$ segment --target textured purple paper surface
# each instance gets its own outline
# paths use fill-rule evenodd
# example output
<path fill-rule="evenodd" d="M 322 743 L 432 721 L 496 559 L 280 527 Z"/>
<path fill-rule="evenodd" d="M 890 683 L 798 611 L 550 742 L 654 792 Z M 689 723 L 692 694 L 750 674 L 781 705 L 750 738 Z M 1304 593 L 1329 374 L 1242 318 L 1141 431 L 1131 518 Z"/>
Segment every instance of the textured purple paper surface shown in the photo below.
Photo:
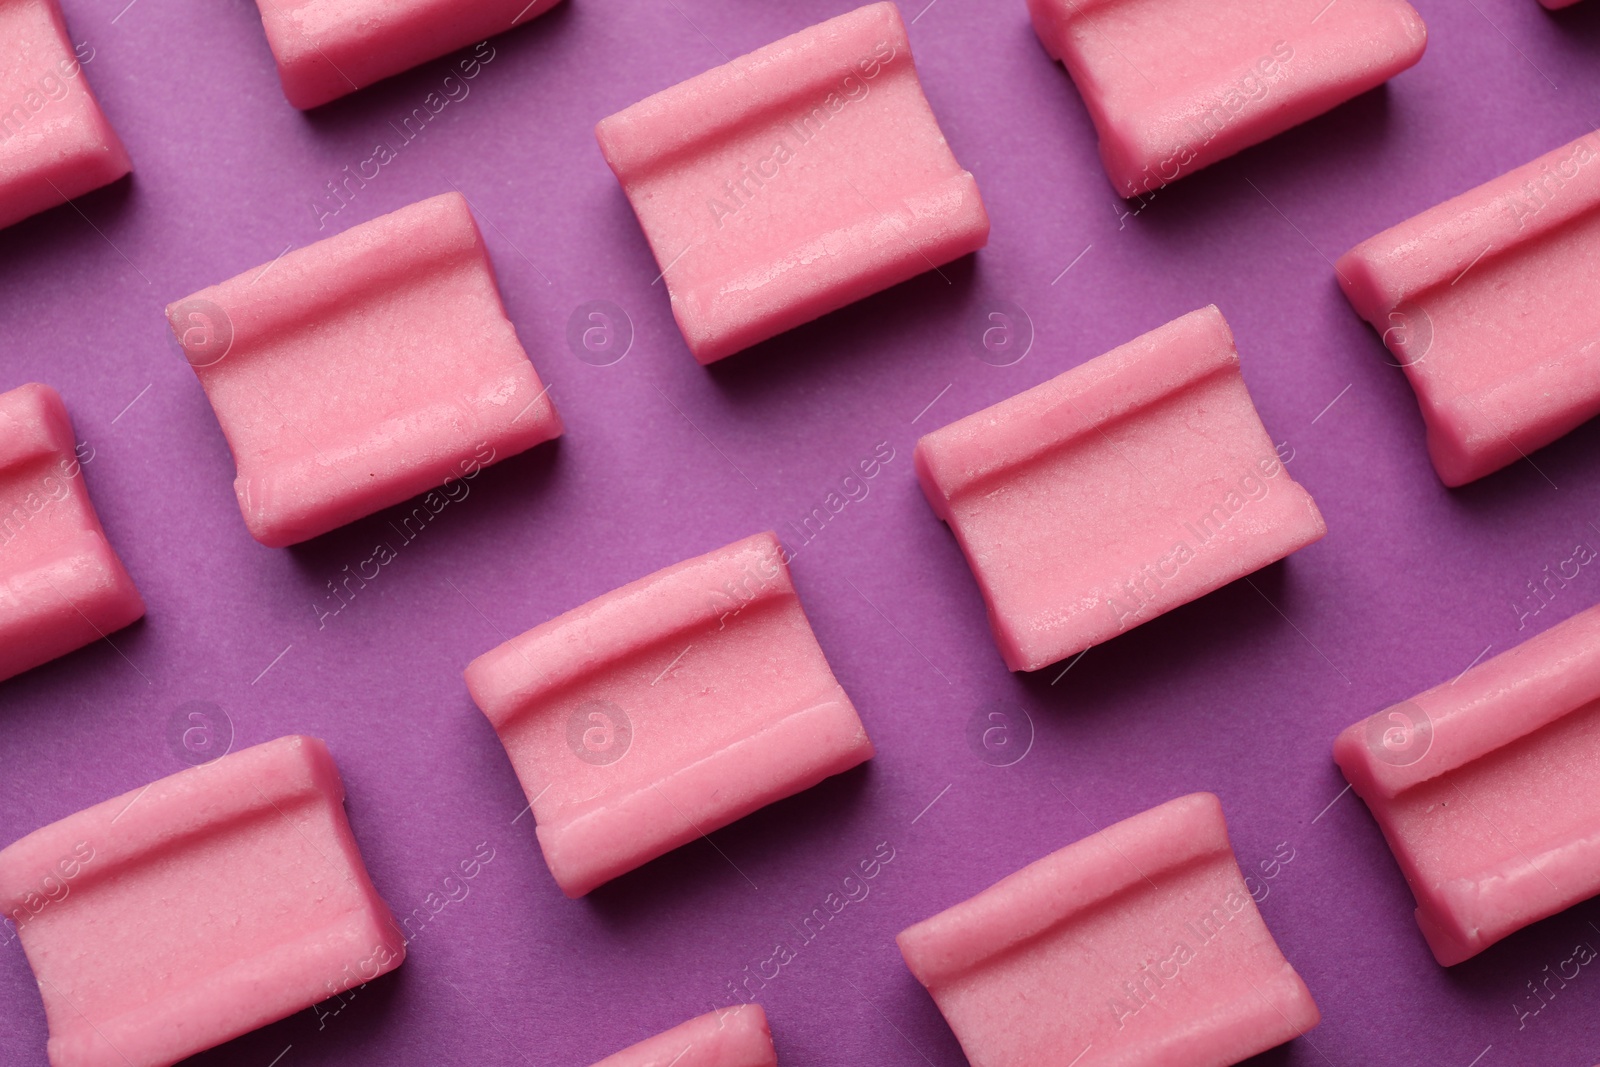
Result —
<path fill-rule="evenodd" d="M 926 91 L 958 159 L 976 175 L 994 222 L 988 249 L 706 370 L 685 351 L 640 231 L 590 133 L 595 120 L 687 76 L 849 8 L 849 3 L 754 4 L 737 0 L 576 0 L 498 39 L 477 78 L 320 230 L 312 204 L 345 166 L 356 167 L 452 70 L 443 59 L 306 116 L 284 102 L 253 4 L 240 0 L 68 0 L 71 35 L 94 49 L 86 73 L 135 160 L 133 179 L 0 233 L 0 389 L 37 379 L 59 388 L 93 457 L 85 476 L 107 531 L 150 605 L 147 620 L 101 644 L 0 685 L 0 843 L 184 767 L 174 719 L 193 700 L 225 710 L 241 747 L 298 731 L 326 738 L 344 774 L 350 817 L 375 881 L 398 915 L 423 914 L 405 966 L 339 1004 L 305 1012 L 196 1059 L 205 1064 L 585 1064 L 719 1003 L 783 943 L 794 956 L 760 992 L 786 1065 L 961 1065 L 959 1046 L 893 946 L 893 934 L 1098 827 L 1194 789 L 1218 792 L 1268 925 L 1324 1010 L 1322 1026 L 1260 1063 L 1592 1065 L 1600 1056 L 1600 976 L 1585 969 L 1545 1003 L 1527 993 L 1583 941 L 1600 946 L 1600 905 L 1579 905 L 1447 972 L 1425 950 L 1399 870 L 1329 757 L 1338 730 L 1600 600 L 1600 573 L 1588 567 L 1538 612 L 1518 615 L 1528 582 L 1600 537 L 1600 428 L 1588 425 L 1515 467 L 1454 493 L 1434 478 L 1410 388 L 1339 294 L 1328 260 L 1380 229 L 1574 138 L 1600 120 L 1600 0 L 1552 16 L 1531 0 L 1416 0 L 1431 30 L 1427 56 L 1388 86 L 1162 192 L 1136 217 L 1111 193 L 1080 98 L 1035 40 L 1020 1 L 943 0 L 906 14 Z M 168 337 L 161 305 L 337 230 L 455 186 L 475 205 L 519 334 L 568 424 L 567 437 L 485 471 L 336 616 L 326 587 L 393 535 L 381 514 L 286 552 L 253 543 L 236 510 L 229 453 L 199 385 Z M 914 483 L 914 439 L 1210 301 L 1232 322 L 1255 403 L 1330 526 L 1323 543 L 1088 653 L 1066 675 L 1010 676 L 992 644 L 971 574 Z M 768 527 L 799 548 L 793 573 L 820 640 L 879 748 L 873 763 L 684 848 L 578 902 L 563 899 L 543 865 L 511 766 L 459 677 L 467 661 L 509 636 L 642 574 Z M 0 1063 L 44 1064 L 45 1018 L 22 951 L 0 943 Z M 625 308 L 636 336 L 625 359 L 597 368 L 567 348 L 568 316 L 592 299 Z M 968 744 L 972 718 L 996 707 L 1035 727 L 1032 750 L 1015 766 L 990 766 Z M 809 544 L 793 528 L 882 440 L 896 456 Z M 1008 304 L 1025 310 L 1036 336 L 1025 359 L 1001 368 L 978 358 L 983 314 Z M 794 930 L 883 841 L 895 859 L 807 945 Z M 483 842 L 495 857 L 436 915 L 428 902 Z M 1295 858 L 1267 880 L 1258 866 L 1285 842 Z M 184 924 L 182 904 L 151 922 Z"/>

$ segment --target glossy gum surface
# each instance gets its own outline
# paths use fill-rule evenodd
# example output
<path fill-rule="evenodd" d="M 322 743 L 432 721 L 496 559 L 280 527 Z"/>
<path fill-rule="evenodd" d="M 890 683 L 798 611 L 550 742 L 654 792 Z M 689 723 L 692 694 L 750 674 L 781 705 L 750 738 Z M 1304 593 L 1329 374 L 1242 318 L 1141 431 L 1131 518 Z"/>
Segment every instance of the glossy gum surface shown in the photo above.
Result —
<path fill-rule="evenodd" d="M 632 1046 L 597 1063 L 593 1067 L 777 1067 L 777 1060 L 764 1011 L 757 1003 L 710 1012 Z"/>
<path fill-rule="evenodd" d="M 465 673 L 473 697 L 500 735 L 531 804 L 546 861 L 564 892 L 575 897 L 672 849 L 870 758 L 874 751 L 850 700 L 832 674 L 799 603 L 776 537 L 767 532 L 665 569 L 548 621 L 474 660 Z"/>
<path fill-rule="evenodd" d="M 916 449 L 917 469 L 926 497 L 956 535 L 982 590 L 996 640 L 1011 670 L 1035 670 L 1096 644 L 1260 568 L 1322 537 L 1326 528 L 1312 499 L 1284 470 L 1245 389 L 1230 329 L 1215 306 L 1190 313 L 1066 373 L 921 438 Z"/>
<path fill-rule="evenodd" d="M 1526 164 L 1374 236 L 1341 257 L 1336 266 L 1341 286 L 1353 306 L 1379 333 L 1414 387 L 1426 426 L 1429 454 L 1443 483 L 1455 487 L 1489 474 L 1544 446 L 1600 412 L 1600 135 L 1589 133 Z"/>
<path fill-rule="evenodd" d="M 1116 190 L 1125 198 L 1145 194 L 1320 114 L 1376 86 L 1418 61 L 1427 35 L 1420 16 L 1403 0 L 1158 0 L 1028 0 L 1034 26 L 1048 53 L 1066 65 L 1099 132 L 1101 157 Z"/>
<path fill-rule="evenodd" d="M 400 965 L 406 942 L 368 877 L 344 814 L 340 777 L 323 741 L 288 736 L 176 774 L 42 828 L 0 852 L 0 907 L 16 924 L 46 1006 L 51 1067 L 162 1067 L 341 993 Z"/>
<path fill-rule="evenodd" d="M 893 3 L 876 3 L 814 26 L 656 94 L 598 123 L 600 147 L 633 206 L 664 277 L 678 324 L 697 361 L 709 363 L 981 248 L 987 241 L 989 222 L 972 176 L 957 164 L 922 93 L 902 18 Z"/>
<path fill-rule="evenodd" d="M 0 395 L 0 681 L 79 648 L 132 623 L 144 615 L 144 603 L 121 562 L 109 544 L 89 498 L 75 450 L 75 436 L 60 395 L 46 385 L 29 384 Z"/>
<path fill-rule="evenodd" d="M 55 0 L 0 0 L 0 229 L 128 175 L 132 167 L 127 152 L 101 112 L 67 32 L 61 11 Z"/>
<path fill-rule="evenodd" d="M 1217 797 L 1202 793 L 1182 797 L 1106 828 L 1035 862 L 972 898 L 902 932 L 897 940 L 910 971 L 929 989 L 974 1067 L 1225 1067 L 1298 1036 L 1316 1025 L 1321 1017 L 1304 984 L 1279 951 L 1255 907 L 1234 858 Z"/>
<path fill-rule="evenodd" d="M 1417 901 L 1417 921 L 1438 961 L 1446 966 L 1463 961 L 1514 932 L 1600 892 L 1600 809 L 1593 800 L 1600 757 L 1600 608 L 1591 608 L 1444 683 L 1344 730 L 1334 747 L 1334 758 L 1381 827 Z"/>
<path fill-rule="evenodd" d="M 474 476 L 480 468 L 560 435 L 563 424 L 506 315 L 482 238 L 462 195 L 449 192 L 370 221 L 168 306 L 167 316 L 210 400 L 239 467 L 234 489 L 252 535 L 273 548 L 300 542 L 454 480 Z"/>
<path fill-rule="evenodd" d="M 557 0 L 398 0 L 257 0 L 270 46 L 276 61 L 286 97 L 301 110 L 315 107 L 450 52 L 521 25 L 556 6 Z"/>

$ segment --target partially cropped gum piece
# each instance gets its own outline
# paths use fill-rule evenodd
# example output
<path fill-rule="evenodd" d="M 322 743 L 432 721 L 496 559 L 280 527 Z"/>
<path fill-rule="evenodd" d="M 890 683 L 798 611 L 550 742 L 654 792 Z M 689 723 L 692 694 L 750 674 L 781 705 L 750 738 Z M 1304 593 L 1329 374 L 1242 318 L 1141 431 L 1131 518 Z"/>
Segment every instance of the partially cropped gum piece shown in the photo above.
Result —
<path fill-rule="evenodd" d="M 1302 980 L 1283 956 L 1260 917 L 1233 855 L 1218 799 L 1205 793 L 1184 796 L 1097 832 L 1018 871 L 982 893 L 902 932 L 897 940 L 910 971 L 928 988 L 974 1067 L 1226 1067 L 1287 1041 L 1316 1026 L 1321 1016 Z"/>
<path fill-rule="evenodd" d="M 693 356 L 704 365 L 977 250 L 987 242 L 989 222 L 972 176 L 957 164 L 922 93 L 902 18 L 893 3 L 876 3 L 828 20 L 657 94 L 599 122 L 596 133 L 604 154 L 637 214 L 664 278 L 675 316 Z"/>
<path fill-rule="evenodd" d="M 71 44 L 57 0 L 0 0 L 0 229 L 128 175 L 132 167 L 127 152 L 102 113 L 83 72 L 83 57 Z"/>
<path fill-rule="evenodd" d="M 562 423 L 507 318 L 482 238 L 462 195 L 449 193 L 420 202 L 321 241 L 167 307 L 168 320 L 211 401 L 239 468 L 234 488 L 250 532 L 274 548 L 300 542 L 424 492 L 475 476 L 482 467 L 560 435 Z"/>
<path fill-rule="evenodd" d="M 1334 746 L 1334 758 L 1381 828 L 1417 901 L 1416 919 L 1437 960 L 1445 966 L 1461 962 L 1523 927 L 1600 893 L 1600 804 L 1594 797 L 1600 756 L 1600 606 L 1573 617 L 1446 682 L 1345 729 Z"/>
<path fill-rule="evenodd" d="M 534 628 L 473 661 L 464 674 L 473 698 L 498 732 L 529 800 L 546 862 L 563 891 L 574 898 L 689 841 L 869 759 L 874 751 L 850 700 L 834 677 L 816 641 L 788 573 L 785 551 L 767 532 L 659 571 Z"/>
<path fill-rule="evenodd" d="M 1335 264 L 1341 286 L 1356 311 L 1377 329 L 1415 389 L 1427 430 L 1427 446 L 1435 469 L 1446 486 L 1462 485 L 1499 469 L 1544 446 L 1600 412 L 1600 275 L 1594 250 L 1600 242 L 1600 135 L 1590 133 L 1361 243 Z"/>
<path fill-rule="evenodd" d="M 1028 0 L 1035 30 L 1049 54 L 1065 63 L 1099 132 L 1101 157 L 1113 184 L 1124 198 L 1143 195 L 1330 110 L 1415 64 L 1424 51 L 1426 32 L 1420 16 L 1403 0 L 1340 0 L 1331 4 L 1277 0 Z"/>
<path fill-rule="evenodd" d="M 0 681 L 96 641 L 134 622 L 145 614 L 145 606 L 126 570 L 107 541 L 84 484 L 72 426 L 59 395 L 47 385 L 29 384 L 0 395 Z"/>
<path fill-rule="evenodd" d="M 1000 651 L 1011 670 L 1036 670 L 1105 640 L 1320 540 L 1326 529 L 1312 498 L 1286 473 L 1246 391 L 1229 326 L 1214 306 L 1188 314 L 1034 388 L 927 435 L 916 446 L 916 467 L 926 497 L 956 536 L 980 585 Z"/>
<path fill-rule="evenodd" d="M 340 776 L 323 741 L 288 736 L 173 775 L 45 827 L 0 851 L 0 910 L 15 924 L 44 1001 L 49 1027 L 48 1056 L 53 1067 L 164 1067 L 355 987 L 401 965 L 406 943 L 366 872 L 344 813 Z"/>
<path fill-rule="evenodd" d="M 256 0 L 288 101 L 297 108 L 310 109 L 466 46 L 522 25 L 556 6 L 557 0 L 284 0 Z M 476 58 L 463 60 L 462 74 L 470 78 L 476 75 Z"/>
<path fill-rule="evenodd" d="M 777 1067 L 777 1060 L 765 1013 L 758 1004 L 748 1004 L 710 1012 L 632 1046 L 597 1063 L 592 1067 Z"/>

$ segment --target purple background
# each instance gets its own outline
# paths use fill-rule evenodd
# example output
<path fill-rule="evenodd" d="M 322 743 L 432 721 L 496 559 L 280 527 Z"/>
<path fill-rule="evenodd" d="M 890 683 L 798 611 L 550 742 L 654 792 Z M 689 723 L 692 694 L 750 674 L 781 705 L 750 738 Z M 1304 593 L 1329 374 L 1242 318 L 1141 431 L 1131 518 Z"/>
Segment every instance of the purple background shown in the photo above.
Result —
<path fill-rule="evenodd" d="M 1328 261 L 1364 237 L 1582 134 L 1600 118 L 1600 0 L 1552 16 L 1530 0 L 1415 0 L 1431 30 L 1426 58 L 1386 87 L 1166 190 L 1131 218 L 1099 169 L 1092 128 L 1072 84 L 1035 41 L 1020 1 L 936 0 L 910 29 L 924 86 L 958 159 L 976 175 L 995 224 L 988 249 L 797 331 L 705 371 L 678 337 L 641 232 L 592 139 L 595 120 L 675 82 L 852 6 L 847 0 L 575 0 L 504 37 L 472 86 L 320 232 L 309 203 L 342 166 L 359 162 L 450 70 L 441 60 L 306 116 L 284 102 L 253 4 L 237 0 L 68 0 L 72 37 L 95 48 L 87 75 L 136 162 L 134 178 L 0 233 L 0 389 L 37 379 L 59 388 L 93 457 L 85 476 L 107 530 L 150 605 L 144 623 L 0 686 L 0 842 L 182 768 L 170 722 L 181 704 L 204 700 L 227 710 L 241 747 L 299 731 L 326 738 L 343 770 L 351 820 L 376 883 L 398 914 L 418 907 L 484 841 L 496 858 L 414 941 L 408 962 L 322 1022 L 306 1011 L 195 1061 L 288 1066 L 337 1063 L 582 1065 L 727 1000 L 724 984 L 761 959 L 882 840 L 897 850 L 863 902 L 851 905 L 762 992 L 785 1064 L 961 1065 L 959 1046 L 893 946 L 894 933 L 1102 825 L 1194 789 L 1219 793 L 1247 871 L 1286 841 L 1296 857 L 1262 885 L 1264 917 L 1324 1011 L 1321 1027 L 1260 1063 L 1592 1065 L 1600 1056 L 1600 977 L 1586 971 L 1519 1031 L 1514 1003 L 1580 940 L 1600 943 L 1600 905 L 1577 906 L 1448 971 L 1433 963 L 1413 922 L 1409 894 L 1368 813 L 1344 788 L 1329 751 L 1337 731 L 1600 599 L 1600 574 L 1589 567 L 1519 632 L 1515 598 L 1580 541 L 1600 546 L 1600 428 L 1590 424 L 1517 466 L 1454 493 L 1434 478 L 1410 388 L 1338 293 Z M 230 455 L 200 388 L 167 336 L 161 305 L 325 235 L 456 185 L 477 208 L 513 320 L 569 427 L 566 438 L 490 468 L 343 612 L 316 625 L 326 585 L 388 534 L 381 514 L 286 552 L 253 543 L 234 504 Z M 821 643 L 879 747 L 873 763 L 681 849 L 577 903 L 563 899 L 542 863 L 513 770 L 459 678 L 467 661 L 511 635 L 645 573 L 764 528 L 789 529 L 884 439 L 897 453 L 881 475 L 797 555 L 794 576 Z M 915 438 L 1211 301 L 1230 318 L 1260 415 L 1328 519 L 1328 538 L 1287 560 L 1087 653 L 1067 675 L 1010 676 L 991 643 L 973 578 L 912 477 Z M 44 1064 L 45 1020 L 24 956 L 14 941 L 0 946 L 0 1063 Z M 572 309 L 599 298 L 626 308 L 638 333 L 629 355 L 608 368 L 581 363 L 564 342 Z M 1016 766 L 988 766 L 968 747 L 968 720 L 997 703 L 1030 715 L 1037 741 Z M 1028 357 L 1003 369 L 976 358 L 974 323 L 1004 300 L 1025 309 L 1037 332 Z"/>

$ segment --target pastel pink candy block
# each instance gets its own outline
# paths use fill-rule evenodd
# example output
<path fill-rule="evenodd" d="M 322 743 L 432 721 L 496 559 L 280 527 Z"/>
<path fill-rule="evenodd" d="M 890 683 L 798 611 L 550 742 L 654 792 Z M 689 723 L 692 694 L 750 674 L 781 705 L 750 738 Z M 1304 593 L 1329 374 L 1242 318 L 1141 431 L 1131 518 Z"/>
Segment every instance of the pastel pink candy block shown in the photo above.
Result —
<path fill-rule="evenodd" d="M 1334 744 L 1334 759 L 1377 820 L 1417 901 L 1416 919 L 1436 958 L 1445 966 L 1463 961 L 1523 927 L 1600 893 L 1600 804 L 1594 797 L 1600 758 L 1600 608 L 1591 608 L 1446 682 L 1346 729 Z"/>
<path fill-rule="evenodd" d="M 1095 645 L 1321 539 L 1326 527 L 1311 497 L 1286 473 L 1245 389 L 1230 328 L 1213 305 L 1173 321 L 1062 375 L 921 438 L 914 453 L 918 475 L 929 503 L 954 532 L 979 583 L 1002 656 L 1013 671 L 1035 670 Z"/>
<path fill-rule="evenodd" d="M 758 1004 L 748 1004 L 710 1012 L 630 1047 L 599 1062 L 593 1067 L 777 1067 L 777 1060 L 765 1013 Z"/>
<path fill-rule="evenodd" d="M 316 107 L 433 59 L 521 25 L 554 7 L 558 0 L 410 0 L 256 0 L 288 101 L 301 110 Z"/>
<path fill-rule="evenodd" d="M 234 488 L 251 534 L 273 548 L 300 542 L 417 495 L 476 474 L 480 468 L 560 435 L 563 425 L 507 318 L 482 238 L 462 195 L 451 193 L 425 200 L 303 248 L 167 307 L 169 321 L 211 402 L 239 468 Z"/>
<path fill-rule="evenodd" d="M 105 118 L 85 78 L 80 56 L 69 39 L 57 0 L 0 0 L 0 229 L 112 182 L 131 172 L 131 164 L 126 150 Z"/>
<path fill-rule="evenodd" d="M 96 641 L 136 621 L 145 614 L 145 605 L 119 558 L 110 546 L 90 500 L 75 447 L 76 438 L 60 396 L 48 385 L 28 384 L 0 395 L 0 681 Z"/>
<path fill-rule="evenodd" d="M 602 150 L 637 214 L 664 277 L 675 317 L 696 360 L 705 365 L 974 251 L 986 244 L 990 225 L 973 177 L 959 166 L 946 143 L 918 81 L 903 20 L 893 3 L 877 3 L 831 19 L 679 84 L 599 122 L 596 132 Z"/>
<path fill-rule="evenodd" d="M 1112 183 L 1123 197 L 1141 196 L 1306 121 L 1382 83 L 1416 63 L 1424 51 L 1426 32 L 1420 16 L 1403 0 L 1267 0 L 1265 0 L 1027 0 L 1035 29 L 1050 56 L 1065 63 L 1099 133 L 1101 158 Z"/>
<path fill-rule="evenodd" d="M 0 852 L 0 909 L 15 923 L 44 1000 L 50 1033 L 48 1052 L 52 1067 L 164 1067 L 348 990 L 401 965 L 406 943 L 367 874 L 344 814 L 340 776 L 322 740 L 287 736 L 189 769 L 44 827 Z"/>
<path fill-rule="evenodd" d="M 574 898 L 691 840 L 870 759 L 874 750 L 848 697 L 834 677 L 810 628 L 787 570 L 785 553 L 772 533 L 763 533 L 657 572 L 547 622 L 477 658 L 464 673 L 472 695 L 500 736 L 528 798 L 547 865 L 565 893 Z"/>
<path fill-rule="evenodd" d="M 1335 264 L 1342 289 L 1357 312 L 1377 329 L 1414 387 L 1426 426 L 1428 451 L 1443 483 L 1455 487 L 1489 474 L 1544 446 L 1600 412 L 1600 135 L 1591 133 L 1361 243 Z"/>
<path fill-rule="evenodd" d="M 1301 978 L 1284 958 L 1255 907 L 1232 852 L 1219 802 L 1213 794 L 1197 793 L 1168 802 L 1067 846 L 1009 876 L 982 893 L 902 932 L 897 940 L 910 971 L 927 987 L 975 1067 L 1225 1067 L 1304 1034 L 1320 1022 L 1320 1014 Z"/>

